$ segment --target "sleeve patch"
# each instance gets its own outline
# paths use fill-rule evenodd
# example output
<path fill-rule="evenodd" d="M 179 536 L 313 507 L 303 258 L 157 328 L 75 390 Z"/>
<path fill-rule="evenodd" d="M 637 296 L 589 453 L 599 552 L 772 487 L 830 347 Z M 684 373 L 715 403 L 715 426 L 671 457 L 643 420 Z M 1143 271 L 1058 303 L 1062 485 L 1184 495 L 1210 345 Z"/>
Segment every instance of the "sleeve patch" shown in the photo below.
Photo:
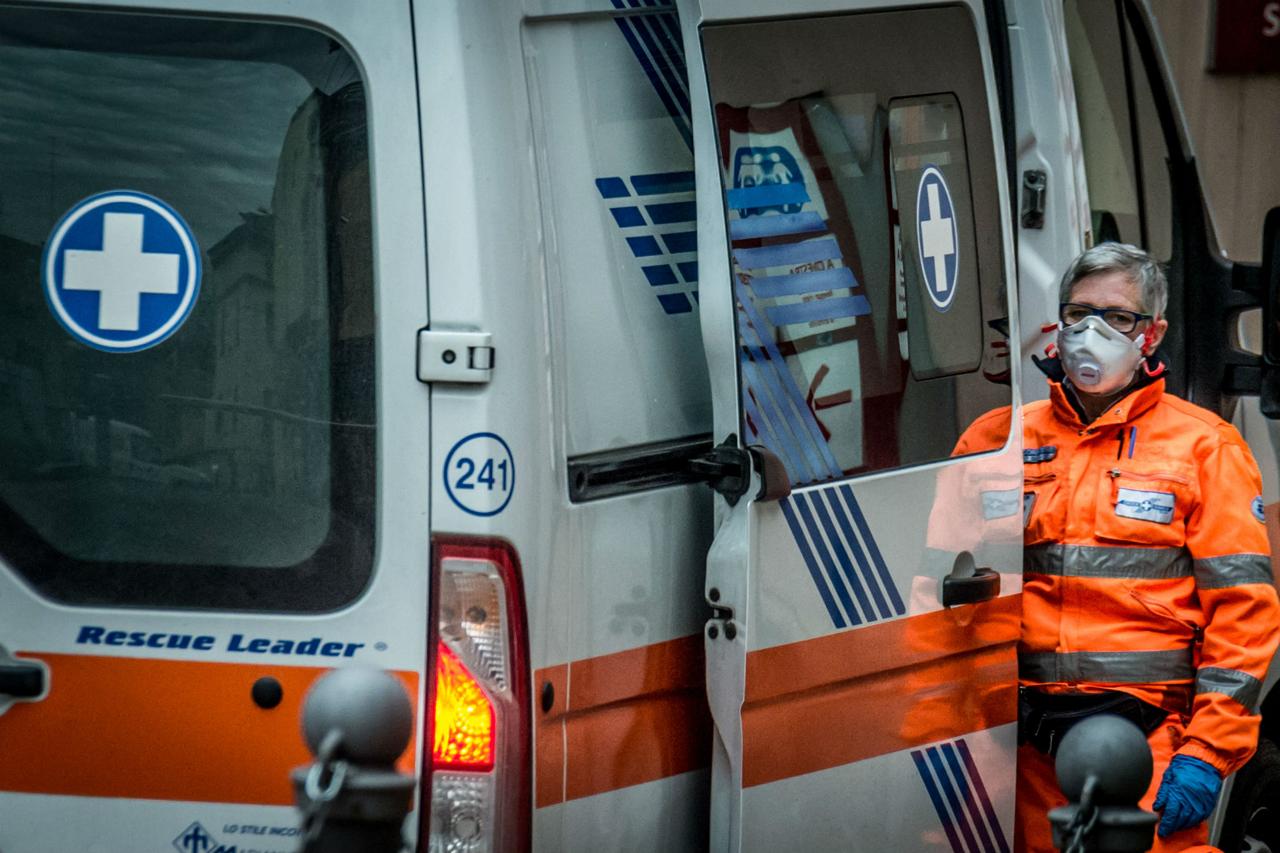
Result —
<path fill-rule="evenodd" d="M 1256 496 L 1251 503 L 1251 512 L 1257 521 L 1265 524 L 1265 516 L 1263 500 L 1261 496 Z"/>

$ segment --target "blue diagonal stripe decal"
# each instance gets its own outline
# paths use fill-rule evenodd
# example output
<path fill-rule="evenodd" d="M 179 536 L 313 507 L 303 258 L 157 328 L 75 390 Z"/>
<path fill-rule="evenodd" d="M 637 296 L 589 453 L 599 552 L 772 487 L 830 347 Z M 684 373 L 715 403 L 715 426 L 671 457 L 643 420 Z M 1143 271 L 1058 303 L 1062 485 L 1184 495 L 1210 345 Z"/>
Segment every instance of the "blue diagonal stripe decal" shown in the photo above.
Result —
<path fill-rule="evenodd" d="M 819 521 L 847 583 L 857 601 L 865 621 L 869 622 L 876 621 L 877 615 L 872 609 L 863 584 L 853 566 L 848 551 L 841 542 L 830 514 L 820 492 L 814 492 L 809 495 L 815 515 Z M 820 531 L 814 530 L 810 532 L 816 538 L 821 536 Z"/>
<path fill-rule="evenodd" d="M 960 756 L 968 775 L 971 785 L 977 796 L 981 809 L 981 813 L 993 835 L 998 853 L 1010 853 L 1010 846 L 997 817 L 987 790 L 976 765 L 967 742 L 962 738 L 955 741 L 955 746 Z"/>
<path fill-rule="evenodd" d="M 854 534 L 849 517 L 844 511 L 837 492 L 831 489 L 825 489 L 823 494 L 833 516 L 839 524 L 852 555 L 857 564 L 859 575 L 875 600 L 876 608 L 879 618 L 888 618 L 894 614 L 889 608 L 879 587 L 878 581 L 864 553 L 863 549 Z"/>
<path fill-rule="evenodd" d="M 911 752 L 911 756 L 915 764 L 953 851 L 957 853 L 968 853 L 962 846 L 954 825 L 944 802 L 942 795 L 927 763 L 923 751 L 916 750 Z"/>
<path fill-rule="evenodd" d="M 925 747 L 910 753 L 954 853 L 1009 853 L 1010 847 L 993 807 L 966 740 L 960 738 L 953 741 Z"/>
<path fill-rule="evenodd" d="M 848 484 L 842 484 L 839 488 L 842 497 L 852 516 L 893 607 L 893 612 L 897 615 L 904 615 L 906 611 L 905 604 L 896 586 L 874 537 L 852 490 Z"/>
<path fill-rule="evenodd" d="M 793 494 L 787 501 L 799 513 L 800 525 L 791 524 L 792 534 L 802 554 L 812 553 L 825 570 L 827 581 L 819 590 L 822 595 L 828 584 L 835 591 L 854 625 L 875 622 L 905 615 L 903 600 L 886 566 L 865 519 L 857 507 L 857 502 L 847 484 L 843 483 Z M 789 469 L 804 470 L 796 460 L 798 452 L 786 428 L 786 421 L 779 423 L 770 420 L 772 413 L 747 395 L 747 411 L 758 438 L 768 446 L 774 447 Z M 757 389 L 762 387 L 755 373 L 747 368 L 753 363 L 744 361 L 744 380 Z M 832 619 L 836 627 L 845 627 L 839 619 Z M 852 608 L 855 597 L 859 608 Z"/>
<path fill-rule="evenodd" d="M 780 503 L 785 518 L 799 547 L 803 558 L 821 598 L 837 628 L 843 628 L 847 625 L 834 600 L 829 587 L 805 539 L 803 530 L 790 503 L 790 499 L 783 499 Z"/>
<path fill-rule="evenodd" d="M 841 578 L 829 551 L 817 531 L 818 527 L 806 496 L 802 494 L 794 497 L 794 505 L 803 521 L 803 526 L 810 536 L 814 550 L 818 556 L 826 577 L 831 584 L 847 615 L 851 625 L 857 625 L 862 623 L 848 590 Z"/>

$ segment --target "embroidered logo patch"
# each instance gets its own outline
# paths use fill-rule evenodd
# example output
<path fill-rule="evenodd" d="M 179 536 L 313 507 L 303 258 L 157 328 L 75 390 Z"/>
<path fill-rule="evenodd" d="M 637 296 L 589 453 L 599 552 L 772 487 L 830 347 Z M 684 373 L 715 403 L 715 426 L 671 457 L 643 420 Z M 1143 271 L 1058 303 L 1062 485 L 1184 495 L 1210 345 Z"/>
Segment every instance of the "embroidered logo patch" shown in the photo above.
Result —
<path fill-rule="evenodd" d="M 1024 464 L 1032 464 L 1050 461 L 1055 458 L 1059 449 L 1055 446 L 1050 445 L 1041 447 L 1024 449 L 1023 455 L 1024 459 Z"/>
<path fill-rule="evenodd" d="M 1119 488 L 1115 511 L 1117 516 L 1169 525 L 1173 518 L 1175 506 L 1175 497 L 1172 493 L 1123 488 Z"/>
<path fill-rule="evenodd" d="M 1256 520 L 1265 524 L 1264 502 L 1261 496 L 1256 496 L 1251 503 L 1251 511 Z"/>
<path fill-rule="evenodd" d="M 1019 500 L 1020 488 L 1007 490 L 982 491 L 981 495 L 984 519 L 989 521 L 1016 515 L 1019 509 Z"/>

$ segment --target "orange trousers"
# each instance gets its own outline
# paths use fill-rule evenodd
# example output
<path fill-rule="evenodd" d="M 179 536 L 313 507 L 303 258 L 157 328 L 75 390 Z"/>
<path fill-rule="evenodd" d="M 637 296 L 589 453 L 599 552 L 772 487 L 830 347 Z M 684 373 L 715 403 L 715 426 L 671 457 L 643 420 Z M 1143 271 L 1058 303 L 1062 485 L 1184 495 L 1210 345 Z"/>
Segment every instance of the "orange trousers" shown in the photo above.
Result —
<path fill-rule="evenodd" d="M 1017 788 L 1015 822 L 1015 852 L 1020 853 L 1056 853 L 1047 814 L 1049 810 L 1068 803 L 1059 788 L 1054 770 L 1053 759 L 1028 744 L 1019 747 L 1017 757 Z M 1178 714 L 1172 714 L 1148 736 L 1154 763 L 1152 782 L 1139 804 L 1142 809 L 1151 810 L 1163 774 L 1182 739 L 1183 727 Z M 1212 851 L 1217 849 L 1207 845 L 1208 831 L 1206 822 L 1163 838 L 1155 835 L 1152 853 L 1173 853 L 1177 851 Z"/>

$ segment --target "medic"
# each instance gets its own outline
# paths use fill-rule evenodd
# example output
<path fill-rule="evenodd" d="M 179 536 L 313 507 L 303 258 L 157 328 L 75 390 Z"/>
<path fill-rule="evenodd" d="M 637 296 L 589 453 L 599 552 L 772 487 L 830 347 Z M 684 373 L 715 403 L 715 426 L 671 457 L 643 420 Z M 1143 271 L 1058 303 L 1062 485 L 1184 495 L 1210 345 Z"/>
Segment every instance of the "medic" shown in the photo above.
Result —
<path fill-rule="evenodd" d="M 1155 759 L 1155 776 L 1140 806 L 1161 814 L 1154 851 L 1177 851 L 1207 843 L 1206 819 L 1215 805 L 1224 777 L 1241 767 L 1256 749 L 1260 719 L 1256 707 L 1267 668 L 1280 640 L 1280 607 L 1272 577 L 1258 468 L 1239 432 L 1215 414 L 1165 393 L 1165 364 L 1155 353 L 1166 331 L 1167 282 L 1157 262 L 1135 246 L 1107 243 L 1087 250 L 1072 263 L 1062 278 L 1058 356 L 1037 362 L 1049 377 L 1050 396 L 1024 407 L 1024 544 L 1023 624 L 1018 656 L 1020 691 L 1016 847 L 1025 851 L 1054 851 L 1046 811 L 1065 802 L 1054 779 L 1053 757 L 1066 729 L 1091 714 L 1112 713 L 1126 717 L 1145 731 Z M 990 418 L 978 421 L 970 431 L 989 429 Z"/>

